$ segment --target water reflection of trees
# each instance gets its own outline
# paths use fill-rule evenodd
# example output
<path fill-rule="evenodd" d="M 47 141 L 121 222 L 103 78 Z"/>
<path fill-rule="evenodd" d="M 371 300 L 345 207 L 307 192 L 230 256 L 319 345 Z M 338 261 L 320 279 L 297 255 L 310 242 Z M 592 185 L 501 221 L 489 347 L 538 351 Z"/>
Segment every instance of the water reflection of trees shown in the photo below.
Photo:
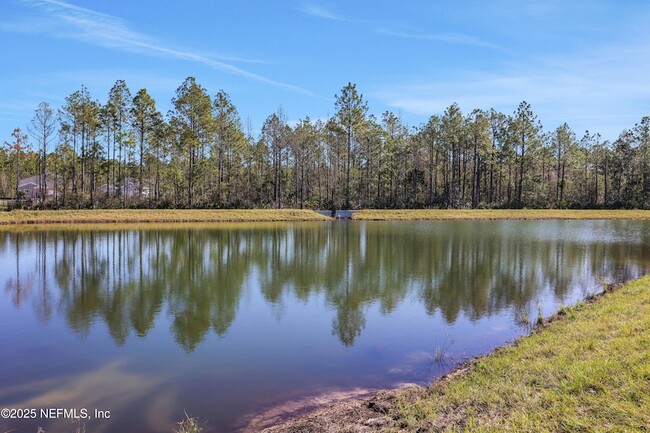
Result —
<path fill-rule="evenodd" d="M 344 345 L 352 345 L 367 323 L 363 312 L 374 302 L 387 315 L 407 298 L 420 301 L 430 315 L 438 311 L 447 322 L 453 323 L 461 313 L 473 320 L 511 308 L 519 310 L 530 304 L 542 289 L 551 289 L 560 300 L 595 276 L 621 280 L 648 271 L 650 259 L 650 241 L 641 229 L 635 242 L 629 242 L 630 225 L 612 223 L 613 239 L 597 242 L 538 236 L 502 223 L 374 224 L 339 223 L 208 229 L 103 231 L 38 231 L 0 234 L 0 254 L 15 264 L 15 270 L 3 273 L 5 287 L 16 304 L 32 302 L 39 316 L 46 319 L 52 314 L 53 303 L 74 330 L 86 334 L 94 322 L 103 320 L 117 344 L 122 344 L 131 332 L 145 337 L 160 314 L 169 314 L 175 339 L 185 350 L 192 351 L 210 331 L 223 336 L 234 321 L 244 290 L 259 291 L 268 304 L 281 304 L 286 296 L 305 301 L 315 294 L 323 295 L 333 313 L 332 331 Z"/>

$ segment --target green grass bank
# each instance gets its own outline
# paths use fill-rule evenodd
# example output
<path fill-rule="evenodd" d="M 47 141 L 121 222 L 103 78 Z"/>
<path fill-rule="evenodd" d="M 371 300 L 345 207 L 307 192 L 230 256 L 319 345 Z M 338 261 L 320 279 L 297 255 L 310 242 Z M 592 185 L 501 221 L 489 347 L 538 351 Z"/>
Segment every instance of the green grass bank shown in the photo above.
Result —
<path fill-rule="evenodd" d="M 30 211 L 18 210 L 7 212 L 0 212 L 0 225 L 37 224 L 68 224 L 91 223 L 99 224 L 106 223 L 164 223 L 187 222 L 240 222 L 303 221 L 325 221 L 331 219 L 316 212 L 309 210 L 287 209 L 222 210 L 175 210 L 129 209 L 117 209 L 113 210 L 58 210 Z"/>
<path fill-rule="evenodd" d="M 650 210 L 564 210 L 546 209 L 542 210 L 524 209 L 457 210 L 451 209 L 428 209 L 406 210 L 373 210 L 369 209 L 357 211 L 353 214 L 352 220 L 403 220 L 407 221 L 426 220 L 485 220 L 508 219 L 534 220 L 545 219 L 570 219 L 574 220 L 589 219 L 650 219 Z"/>
<path fill-rule="evenodd" d="M 233 222 L 270 222 L 293 221 L 326 221 L 331 219 L 311 210 L 287 209 L 190 210 L 119 209 L 99 209 L 97 210 L 54 210 L 34 211 L 16 210 L 8 212 L 0 212 L 0 225 L 41 224 L 67 224 L 88 223 L 101 224 L 124 223 Z M 358 210 L 353 215 L 352 220 L 401 220 L 406 221 L 429 220 L 486 220 L 509 219 L 643 219 L 650 220 L 650 210 L 468 210 L 425 209 L 427 210 Z"/>
<path fill-rule="evenodd" d="M 564 308 L 548 321 L 535 329 L 533 333 L 472 362 L 426 388 L 410 387 L 399 390 L 381 392 L 367 399 L 346 402 L 305 415 L 270 428 L 266 432 L 442 432 L 650 432 L 650 275 L 573 307 Z"/>

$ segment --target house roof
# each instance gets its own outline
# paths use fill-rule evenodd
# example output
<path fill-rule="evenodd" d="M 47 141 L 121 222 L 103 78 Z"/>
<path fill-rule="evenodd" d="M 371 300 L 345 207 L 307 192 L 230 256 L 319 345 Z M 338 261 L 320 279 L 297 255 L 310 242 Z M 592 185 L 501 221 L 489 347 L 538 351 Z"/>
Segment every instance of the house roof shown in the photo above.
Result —
<path fill-rule="evenodd" d="M 18 189 L 22 190 L 27 189 L 32 189 L 39 186 L 38 185 L 36 182 L 28 181 L 30 182 L 24 182 L 19 184 Z"/>
<path fill-rule="evenodd" d="M 36 187 L 38 187 L 39 183 L 39 175 L 35 175 L 30 177 L 19 180 L 18 189 L 30 189 Z M 54 176 L 50 173 L 46 173 L 46 188 L 53 188 L 54 184 L 50 179 Z"/>

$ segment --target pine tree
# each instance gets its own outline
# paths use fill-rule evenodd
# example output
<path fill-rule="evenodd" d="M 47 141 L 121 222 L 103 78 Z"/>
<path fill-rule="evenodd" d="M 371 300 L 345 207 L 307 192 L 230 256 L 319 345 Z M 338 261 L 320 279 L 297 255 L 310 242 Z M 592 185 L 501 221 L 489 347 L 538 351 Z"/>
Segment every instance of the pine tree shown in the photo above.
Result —
<path fill-rule="evenodd" d="M 336 95 L 336 100 L 335 105 L 337 112 L 337 120 L 345 132 L 347 141 L 345 191 L 345 207 L 350 208 L 350 175 L 351 159 L 353 155 L 353 144 L 356 138 L 355 136 L 359 128 L 363 125 L 368 109 L 366 102 L 363 100 L 363 96 L 357 92 L 355 84 L 349 83 L 341 90 L 340 95 Z"/>

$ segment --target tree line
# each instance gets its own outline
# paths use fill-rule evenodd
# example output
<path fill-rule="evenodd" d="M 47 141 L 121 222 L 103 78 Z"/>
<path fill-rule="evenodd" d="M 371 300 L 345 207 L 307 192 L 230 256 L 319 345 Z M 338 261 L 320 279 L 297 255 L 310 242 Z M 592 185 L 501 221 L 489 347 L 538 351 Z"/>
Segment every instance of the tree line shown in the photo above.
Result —
<path fill-rule="evenodd" d="M 85 86 L 68 96 L 58 111 L 43 101 L 37 108 L 26 133 L 17 128 L 0 152 L 0 196 L 20 198 L 19 179 L 36 175 L 38 195 L 28 203 L 32 207 L 93 208 L 147 207 L 162 208 L 221 208 L 282 207 L 337 209 L 346 208 L 486 208 L 497 207 L 650 208 L 650 117 L 646 116 L 611 143 L 588 131 L 579 139 L 566 123 L 546 132 L 528 102 L 522 102 L 513 114 L 477 109 L 465 115 L 456 103 L 417 127 L 408 127 L 397 114 L 386 111 L 379 118 L 369 113 L 367 102 L 351 82 L 336 95 L 335 114 L 327 120 L 304 118 L 291 126 L 281 109 L 264 120 L 260 133 L 255 135 L 249 121 L 245 128 L 230 96 L 222 89 L 213 96 L 190 76 L 176 90 L 171 109 L 165 116 L 157 109 L 155 100 L 143 88 L 133 96 L 124 80 L 118 80 L 111 89 L 104 104 L 92 98 Z"/>

